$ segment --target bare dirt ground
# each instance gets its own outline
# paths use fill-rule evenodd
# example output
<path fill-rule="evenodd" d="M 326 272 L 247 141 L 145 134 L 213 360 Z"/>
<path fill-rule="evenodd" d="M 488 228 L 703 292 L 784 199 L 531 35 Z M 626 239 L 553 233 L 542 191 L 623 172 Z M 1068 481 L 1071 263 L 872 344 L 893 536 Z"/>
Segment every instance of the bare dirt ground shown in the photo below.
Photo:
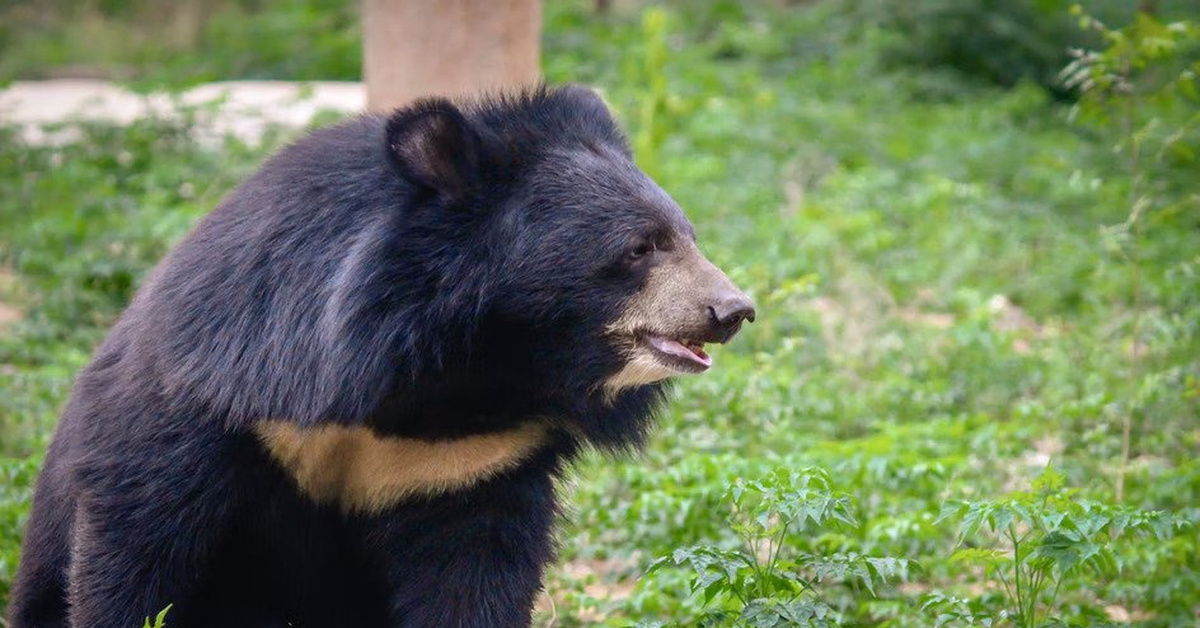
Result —
<path fill-rule="evenodd" d="M 17 81 L 0 91 L 0 123 L 21 125 L 24 139 L 30 142 L 51 143 L 71 131 L 51 128 L 63 122 L 90 120 L 127 124 L 139 118 L 176 116 L 187 109 L 198 110 L 202 131 L 213 138 L 232 134 L 245 141 L 256 142 L 271 125 L 302 126 L 307 124 L 320 112 L 354 113 L 364 110 L 365 88 L 360 82 L 339 82 L 230 81 L 204 84 L 177 94 L 161 93 L 137 94 L 117 84 L 101 80 L 63 79 L 44 81 Z"/>

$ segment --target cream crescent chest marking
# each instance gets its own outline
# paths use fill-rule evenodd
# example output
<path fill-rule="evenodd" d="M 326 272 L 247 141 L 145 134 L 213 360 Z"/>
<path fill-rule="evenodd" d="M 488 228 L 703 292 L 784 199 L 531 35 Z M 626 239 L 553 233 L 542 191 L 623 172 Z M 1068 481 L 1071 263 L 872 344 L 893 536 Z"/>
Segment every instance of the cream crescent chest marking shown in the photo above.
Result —
<path fill-rule="evenodd" d="M 508 431 L 435 441 L 379 435 L 367 428 L 330 425 L 304 428 L 282 421 L 268 421 L 256 425 L 256 434 L 272 456 L 293 478 L 304 493 L 318 503 L 336 504 L 346 512 L 365 513 L 379 512 L 408 497 L 436 494 L 465 488 L 517 466 L 550 439 L 547 429 L 540 424 L 527 424 Z"/>

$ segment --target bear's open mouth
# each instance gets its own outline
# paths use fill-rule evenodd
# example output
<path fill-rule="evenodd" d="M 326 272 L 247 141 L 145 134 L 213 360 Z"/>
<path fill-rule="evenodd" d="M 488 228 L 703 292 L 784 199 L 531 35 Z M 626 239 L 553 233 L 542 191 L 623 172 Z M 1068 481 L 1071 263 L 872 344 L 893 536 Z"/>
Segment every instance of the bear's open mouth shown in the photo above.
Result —
<path fill-rule="evenodd" d="M 698 373 L 706 370 L 712 366 L 712 359 L 704 350 L 704 342 L 688 339 L 675 339 L 660 335 L 647 333 L 643 335 L 643 340 L 658 360 L 673 369 L 684 372 Z"/>

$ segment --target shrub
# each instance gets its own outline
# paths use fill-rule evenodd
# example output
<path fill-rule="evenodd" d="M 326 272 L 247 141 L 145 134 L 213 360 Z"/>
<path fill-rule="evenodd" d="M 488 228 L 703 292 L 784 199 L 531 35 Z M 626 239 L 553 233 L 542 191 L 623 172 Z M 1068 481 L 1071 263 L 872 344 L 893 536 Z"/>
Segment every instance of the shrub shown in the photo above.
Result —
<path fill-rule="evenodd" d="M 986 83 L 1011 86 L 1023 81 L 1033 81 L 1060 97 L 1074 97 L 1075 93 L 1059 81 L 1059 72 L 1069 61 L 1071 48 L 1093 48 L 1100 42 L 1096 34 L 1080 30 L 1068 13 L 1071 2 L 1064 0 L 924 0 L 920 2 L 905 0 L 868 0 L 876 3 L 873 8 L 881 27 L 898 35 L 884 52 L 884 57 L 896 63 L 936 68 L 952 68 Z M 1106 22 L 1119 25 L 1131 21 L 1137 7 L 1133 0 L 1093 0 L 1084 3 L 1090 12 Z M 1162 3 L 1163 14 L 1182 13 L 1189 9 L 1186 2 Z"/>

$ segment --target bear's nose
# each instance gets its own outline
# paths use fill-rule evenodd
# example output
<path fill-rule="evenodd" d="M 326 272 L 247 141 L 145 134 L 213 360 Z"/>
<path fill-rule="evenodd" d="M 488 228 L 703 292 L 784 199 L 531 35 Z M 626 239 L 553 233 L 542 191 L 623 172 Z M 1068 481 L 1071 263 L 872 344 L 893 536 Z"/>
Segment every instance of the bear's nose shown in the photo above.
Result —
<path fill-rule="evenodd" d="M 739 292 L 725 295 L 717 299 L 716 303 L 708 306 L 711 321 L 720 332 L 727 337 L 735 333 L 743 321 L 753 322 L 756 314 L 752 303 L 747 296 Z"/>

